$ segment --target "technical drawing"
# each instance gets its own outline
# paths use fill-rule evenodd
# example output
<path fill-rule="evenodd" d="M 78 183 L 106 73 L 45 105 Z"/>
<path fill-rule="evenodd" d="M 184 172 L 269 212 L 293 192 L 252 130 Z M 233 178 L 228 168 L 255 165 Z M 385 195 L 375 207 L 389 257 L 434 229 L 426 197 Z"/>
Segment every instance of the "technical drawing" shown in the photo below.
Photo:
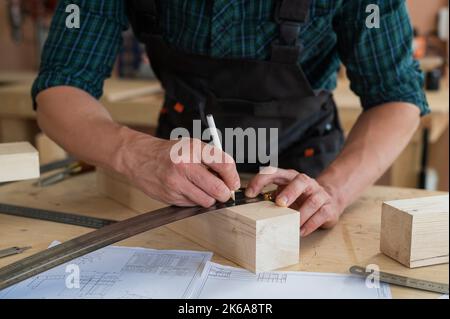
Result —
<path fill-rule="evenodd" d="M 178 251 L 163 251 L 139 248 L 107 247 L 96 252 L 77 259 L 67 264 L 61 265 L 6 289 L 0 292 L 0 299 L 19 298 L 85 299 L 115 298 L 119 299 L 184 298 L 189 298 L 199 279 L 206 262 L 211 259 L 212 254 L 208 252 Z M 66 280 L 70 274 L 65 272 L 68 264 L 79 266 L 79 278 L 76 285 L 66 285 Z M 70 280 L 77 280 L 71 276 Z"/>
<path fill-rule="evenodd" d="M 205 267 L 199 284 L 193 293 L 191 298 L 222 299 L 227 299 L 231 298 L 240 299 L 261 299 L 294 298 L 305 299 L 314 298 L 321 299 L 325 298 L 348 299 L 378 299 L 391 298 L 390 288 L 388 284 L 380 283 L 380 286 L 375 288 L 368 288 L 365 284 L 365 280 L 356 276 L 343 274 L 302 272 L 265 272 L 256 274 L 243 269 L 220 265 L 212 262 L 208 262 Z"/>

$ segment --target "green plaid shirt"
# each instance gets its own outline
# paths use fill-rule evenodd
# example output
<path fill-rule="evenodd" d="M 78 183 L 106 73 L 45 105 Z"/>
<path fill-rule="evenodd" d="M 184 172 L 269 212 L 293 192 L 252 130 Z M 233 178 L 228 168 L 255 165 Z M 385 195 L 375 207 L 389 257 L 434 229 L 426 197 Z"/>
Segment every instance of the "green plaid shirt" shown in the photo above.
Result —
<path fill-rule="evenodd" d="M 409 102 L 420 108 L 422 116 L 430 111 L 423 90 L 423 76 L 416 61 L 412 58 L 412 41 L 413 33 L 404 0 L 312 0 L 309 21 L 302 26 L 299 36 L 304 47 L 299 62 L 314 89 L 334 89 L 336 85 L 336 74 L 341 62 L 345 64 L 352 89 L 360 98 L 364 109 L 388 102 Z M 116 56 L 121 46 L 121 32 L 128 27 L 123 0 L 60 0 L 52 22 L 48 39 L 44 47 L 39 75 L 32 88 L 33 101 L 39 91 L 53 86 L 66 85 L 77 87 L 98 98 L 102 95 L 103 82 L 111 73 Z M 271 42 L 278 36 L 277 25 L 273 22 L 274 0 L 160 0 L 160 23 L 164 36 L 171 45 L 183 51 L 215 57 L 269 59 Z M 81 24 L 79 29 L 68 29 L 65 24 L 68 13 L 64 10 L 68 4 L 78 4 L 81 14 Z M 370 4 L 377 4 L 380 9 L 380 28 L 366 28 L 366 7 Z"/>

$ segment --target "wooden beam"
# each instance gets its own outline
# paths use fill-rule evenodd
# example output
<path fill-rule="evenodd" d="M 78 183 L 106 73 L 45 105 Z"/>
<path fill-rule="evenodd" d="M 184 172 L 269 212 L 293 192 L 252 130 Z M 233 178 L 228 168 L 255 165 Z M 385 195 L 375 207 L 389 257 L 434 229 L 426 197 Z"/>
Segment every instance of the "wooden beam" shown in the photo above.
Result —
<path fill-rule="evenodd" d="M 405 265 L 411 268 L 443 263 L 448 263 L 449 259 L 449 195 L 436 196 L 384 202 L 382 208 L 380 250 L 385 254 Z"/>
<path fill-rule="evenodd" d="M 268 271 L 288 266 L 299 262 L 299 229 L 300 217 L 298 211 L 279 207 L 271 202 L 261 202 L 238 206 L 196 216 L 172 224 L 167 227 L 210 250 L 223 256 L 233 261 L 241 266 L 254 272 Z M 101 193 L 138 212 L 146 212 L 165 205 L 157 202 L 132 185 L 122 175 L 97 168 L 97 187 Z"/>
<path fill-rule="evenodd" d="M 37 134 L 35 139 L 35 143 L 39 153 L 39 158 L 41 166 L 42 165 L 46 164 L 66 158 L 68 155 L 65 150 L 48 137 L 48 136 L 41 132 L 41 133 Z"/>
<path fill-rule="evenodd" d="M 39 163 L 38 152 L 32 145 L 27 142 L 20 142 L 16 143 L 6 143 L 0 144 L 0 182 L 15 181 L 36 178 L 40 176 L 39 167 Z"/>

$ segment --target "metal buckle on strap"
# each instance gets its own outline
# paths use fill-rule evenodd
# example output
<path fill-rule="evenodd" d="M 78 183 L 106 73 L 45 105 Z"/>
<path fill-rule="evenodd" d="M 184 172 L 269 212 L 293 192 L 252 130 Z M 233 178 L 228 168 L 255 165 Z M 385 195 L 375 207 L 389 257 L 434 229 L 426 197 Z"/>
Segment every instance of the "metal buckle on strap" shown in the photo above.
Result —
<path fill-rule="evenodd" d="M 299 40 L 299 35 L 301 24 L 297 22 L 289 21 L 284 21 L 280 23 L 280 36 L 272 42 L 272 56 L 271 60 L 273 61 L 285 63 L 295 63 L 297 60 L 302 48 L 301 44 Z"/>
<path fill-rule="evenodd" d="M 300 23 L 291 21 L 284 21 L 280 23 L 280 39 L 281 43 L 285 45 L 294 46 L 298 45 L 299 41 L 299 36 L 301 25 Z"/>
<path fill-rule="evenodd" d="M 287 19 L 279 13 L 283 4 L 283 0 L 280 0 L 276 3 L 274 19 L 279 26 L 279 37 L 272 42 L 272 56 L 271 60 L 273 61 L 285 63 L 295 63 L 297 60 L 302 48 L 299 39 L 300 30 L 305 18 L 300 16 L 296 19 Z"/>

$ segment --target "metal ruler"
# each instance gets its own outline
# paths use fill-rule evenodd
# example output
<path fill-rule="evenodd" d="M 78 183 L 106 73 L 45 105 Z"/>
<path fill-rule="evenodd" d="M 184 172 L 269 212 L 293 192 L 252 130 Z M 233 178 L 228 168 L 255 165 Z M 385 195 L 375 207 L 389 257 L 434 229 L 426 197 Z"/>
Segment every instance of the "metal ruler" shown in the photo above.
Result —
<path fill-rule="evenodd" d="M 55 246 L 6 266 L 0 269 L 0 290 L 4 289 L 12 285 L 57 266 L 94 251 L 109 245 L 146 231 L 177 221 L 193 216 L 209 212 L 228 207 L 268 200 L 273 200 L 272 193 L 261 194 L 255 198 L 247 198 L 243 195 L 243 191 L 236 194 L 236 201 L 231 200 L 225 203 L 219 203 L 209 208 L 197 207 L 189 207 L 185 208 L 173 206 L 163 208 L 136 216 L 125 220 L 110 224 L 99 229 L 72 239 L 59 245 Z"/>
<path fill-rule="evenodd" d="M 36 219 L 50 221 L 59 223 L 68 224 L 92 228 L 98 229 L 115 222 L 114 220 L 105 219 L 69 213 L 33 208 L 0 203 L 0 214 L 4 214 L 16 216 Z"/>
<path fill-rule="evenodd" d="M 448 284 L 429 281 L 412 278 L 384 272 L 378 272 L 366 271 L 366 269 L 362 267 L 354 265 L 349 269 L 350 273 L 361 276 L 366 277 L 370 275 L 373 276 L 380 281 L 396 285 L 412 288 L 440 293 L 445 294 L 449 294 L 449 286 Z"/>

